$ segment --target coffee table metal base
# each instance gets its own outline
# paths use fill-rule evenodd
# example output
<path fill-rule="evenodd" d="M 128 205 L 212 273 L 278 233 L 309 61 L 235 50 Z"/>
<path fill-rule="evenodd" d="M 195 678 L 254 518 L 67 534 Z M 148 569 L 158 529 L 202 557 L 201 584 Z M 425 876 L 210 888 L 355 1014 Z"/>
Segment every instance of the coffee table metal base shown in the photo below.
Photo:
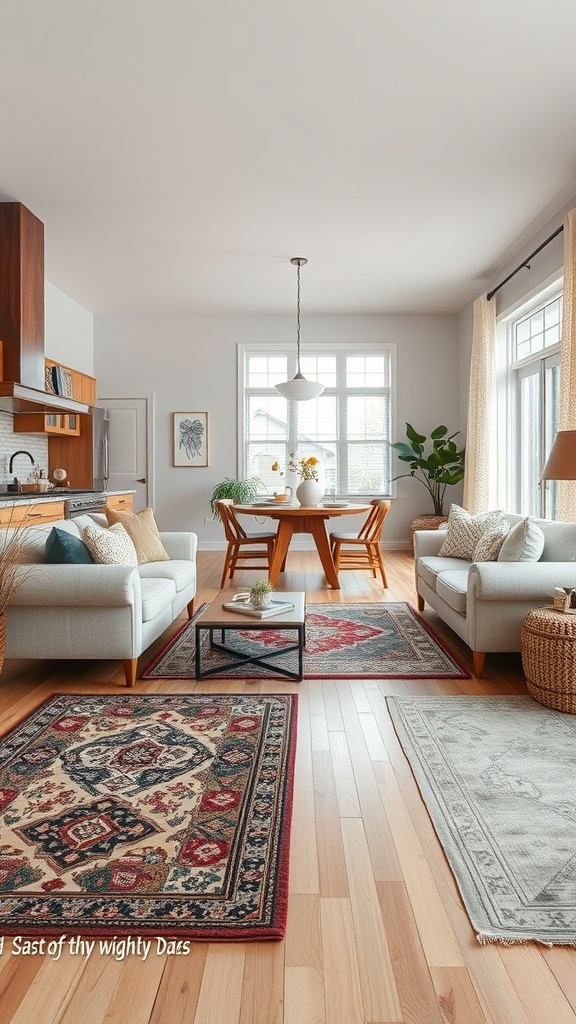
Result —
<path fill-rule="evenodd" d="M 222 596 L 199 617 L 195 626 L 195 677 L 199 680 L 215 676 L 221 676 L 233 669 L 251 665 L 270 670 L 270 674 L 283 676 L 300 682 L 303 677 L 303 651 L 305 644 L 305 615 L 303 594 L 286 594 L 286 599 L 295 599 L 296 609 L 287 615 L 265 620 L 254 620 L 247 617 L 228 613 L 222 609 Z M 251 653 L 246 653 L 235 648 L 227 635 L 240 631 L 262 632 L 268 630 L 297 634 L 289 639 L 286 645 L 269 650 L 262 648 Z M 203 666 L 203 635 L 208 631 L 209 651 L 216 651 L 227 659 L 216 666 Z M 278 657 L 297 651 L 297 670 L 293 671 L 275 663 Z"/>
<path fill-rule="evenodd" d="M 261 652 L 257 655 L 247 655 L 226 644 L 226 633 L 237 628 L 219 629 L 215 627 L 203 627 L 199 624 L 196 628 L 196 662 L 195 671 L 196 679 L 202 679 L 211 676 L 224 674 L 230 669 L 242 666 L 253 665 L 271 669 L 275 673 L 299 681 L 303 679 L 303 648 L 305 644 L 304 625 L 290 627 L 297 632 L 297 641 L 281 648 L 276 648 L 272 651 Z M 227 661 L 211 668 L 202 668 L 201 632 L 203 628 L 209 632 L 210 649 L 229 656 Z M 271 660 L 294 651 L 298 651 L 298 669 L 294 672 L 279 665 L 271 664 Z M 249 628 L 262 630 L 262 623 L 259 622 L 257 626 Z M 220 642 L 215 639 L 215 633 L 220 633 Z M 246 625 L 238 627 L 245 631 Z"/>

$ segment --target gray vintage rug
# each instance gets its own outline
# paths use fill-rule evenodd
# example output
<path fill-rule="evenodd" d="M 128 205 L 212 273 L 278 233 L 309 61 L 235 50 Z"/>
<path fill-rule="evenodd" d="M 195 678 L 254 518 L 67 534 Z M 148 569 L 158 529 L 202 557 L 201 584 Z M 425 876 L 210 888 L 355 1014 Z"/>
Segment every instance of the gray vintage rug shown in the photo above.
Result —
<path fill-rule="evenodd" d="M 387 697 L 390 714 L 439 838 L 457 882 L 478 941 L 512 943 L 534 940 L 548 945 L 563 944 L 576 945 L 576 717 L 548 709 L 528 697 L 424 697 Z"/>

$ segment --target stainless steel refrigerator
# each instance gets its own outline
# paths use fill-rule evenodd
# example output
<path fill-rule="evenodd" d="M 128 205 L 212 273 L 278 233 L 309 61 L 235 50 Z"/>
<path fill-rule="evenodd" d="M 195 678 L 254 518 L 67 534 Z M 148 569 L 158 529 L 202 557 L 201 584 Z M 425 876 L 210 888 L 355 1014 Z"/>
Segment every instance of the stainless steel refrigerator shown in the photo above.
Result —
<path fill-rule="evenodd" d="M 106 491 L 108 487 L 109 471 L 109 410 L 95 407 L 92 411 L 93 462 L 93 489 Z"/>

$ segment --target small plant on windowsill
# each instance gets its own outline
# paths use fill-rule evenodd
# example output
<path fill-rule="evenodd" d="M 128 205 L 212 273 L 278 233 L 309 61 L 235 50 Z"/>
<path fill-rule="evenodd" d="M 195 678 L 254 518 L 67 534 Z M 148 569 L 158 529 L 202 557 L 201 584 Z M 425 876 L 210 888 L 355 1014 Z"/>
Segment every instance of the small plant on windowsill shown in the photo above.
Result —
<path fill-rule="evenodd" d="M 249 588 L 250 601 L 254 607 L 266 607 L 271 602 L 271 594 L 275 588 L 268 579 L 264 581 L 256 581 L 251 584 Z"/>

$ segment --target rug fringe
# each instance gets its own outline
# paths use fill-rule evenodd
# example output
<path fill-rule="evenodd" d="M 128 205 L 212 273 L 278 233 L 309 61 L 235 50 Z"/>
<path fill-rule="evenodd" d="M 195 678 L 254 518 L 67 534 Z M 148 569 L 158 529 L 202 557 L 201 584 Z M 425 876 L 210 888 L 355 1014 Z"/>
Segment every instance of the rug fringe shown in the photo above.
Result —
<path fill-rule="evenodd" d="M 525 937 L 519 937 L 513 938 L 486 933 L 477 933 L 476 938 L 481 945 L 493 943 L 498 943 L 506 946 L 510 946 L 535 942 L 548 948 L 552 948 L 558 945 L 576 947 L 576 940 L 559 940 L 556 942 L 548 942 L 533 935 L 528 935 Z"/>

